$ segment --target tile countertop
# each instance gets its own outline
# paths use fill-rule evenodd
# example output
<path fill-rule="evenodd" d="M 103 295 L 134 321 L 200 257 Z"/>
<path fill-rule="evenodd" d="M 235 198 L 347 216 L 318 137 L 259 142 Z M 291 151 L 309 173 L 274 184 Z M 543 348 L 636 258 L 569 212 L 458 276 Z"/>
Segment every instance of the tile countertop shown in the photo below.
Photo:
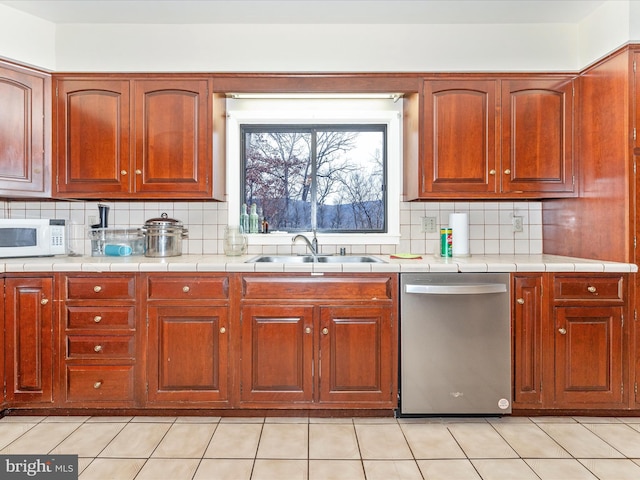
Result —
<path fill-rule="evenodd" d="M 293 264 L 275 263 L 246 263 L 246 260 L 253 259 L 255 255 L 232 257 L 221 255 L 184 255 L 176 257 L 158 258 L 150 258 L 142 256 L 120 257 L 61 256 L 49 257 L 0 259 L 0 273 L 49 272 L 246 272 L 342 272 L 346 273 L 379 272 L 527 272 L 637 272 L 638 268 L 635 264 L 612 262 L 542 254 L 543 255 L 481 255 L 465 257 L 443 258 L 425 254 L 419 259 L 392 259 L 387 255 L 372 255 L 385 261 L 385 263 L 297 263 Z"/>

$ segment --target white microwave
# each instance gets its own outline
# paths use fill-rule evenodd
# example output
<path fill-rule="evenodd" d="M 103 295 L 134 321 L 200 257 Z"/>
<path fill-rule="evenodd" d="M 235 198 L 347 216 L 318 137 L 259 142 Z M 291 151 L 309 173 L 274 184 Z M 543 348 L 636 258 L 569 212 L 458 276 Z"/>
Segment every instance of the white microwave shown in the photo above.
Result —
<path fill-rule="evenodd" d="M 0 257 L 16 257 L 49 256 L 66 253 L 66 233 L 65 220 L 59 219 L 0 219 Z"/>

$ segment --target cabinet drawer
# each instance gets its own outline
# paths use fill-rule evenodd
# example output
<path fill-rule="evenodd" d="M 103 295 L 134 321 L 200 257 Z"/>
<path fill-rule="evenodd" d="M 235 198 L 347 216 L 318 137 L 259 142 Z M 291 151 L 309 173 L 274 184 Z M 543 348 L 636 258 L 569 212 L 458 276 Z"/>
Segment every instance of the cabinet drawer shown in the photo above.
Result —
<path fill-rule="evenodd" d="M 118 329 L 135 329 L 135 306 L 109 307 L 85 307 L 67 306 L 67 328 L 74 329 L 93 329 L 97 330 Z"/>
<path fill-rule="evenodd" d="M 110 299 L 135 300 L 135 277 L 116 277 L 96 276 L 94 277 L 67 277 L 67 299 L 88 299 L 92 300 L 101 299 Z"/>
<path fill-rule="evenodd" d="M 126 401 L 133 400 L 134 394 L 134 365 L 110 366 L 104 366 L 68 365 L 67 370 L 67 400 L 71 402 L 78 401 Z"/>
<path fill-rule="evenodd" d="M 622 302 L 624 299 L 624 277 L 621 275 L 613 276 L 584 276 L 576 277 L 554 276 L 554 300 L 565 300 L 596 301 L 618 301 Z"/>
<path fill-rule="evenodd" d="M 393 283 L 390 277 L 359 277 L 347 278 L 325 277 L 321 278 L 315 277 L 258 277 L 244 276 L 243 281 L 243 299 L 299 299 L 308 300 L 312 299 L 343 300 L 392 300 Z"/>
<path fill-rule="evenodd" d="M 135 358 L 135 337 L 132 335 L 114 336 L 102 335 L 96 336 L 74 335 L 69 335 L 67 338 L 67 358 Z"/>
<path fill-rule="evenodd" d="M 164 299 L 228 299 L 228 277 L 204 277 L 192 276 L 158 277 L 153 276 L 148 278 L 148 298 L 153 300 Z"/>

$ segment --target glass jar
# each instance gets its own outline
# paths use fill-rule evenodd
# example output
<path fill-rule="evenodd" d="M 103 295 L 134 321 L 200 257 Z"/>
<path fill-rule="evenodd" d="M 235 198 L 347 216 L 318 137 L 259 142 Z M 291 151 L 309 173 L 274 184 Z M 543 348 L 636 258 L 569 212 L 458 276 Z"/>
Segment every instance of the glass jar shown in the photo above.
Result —
<path fill-rule="evenodd" d="M 225 255 L 230 256 L 237 256 L 242 255 L 246 252 L 248 240 L 240 227 L 236 226 L 227 226 L 224 231 L 223 246 Z"/>

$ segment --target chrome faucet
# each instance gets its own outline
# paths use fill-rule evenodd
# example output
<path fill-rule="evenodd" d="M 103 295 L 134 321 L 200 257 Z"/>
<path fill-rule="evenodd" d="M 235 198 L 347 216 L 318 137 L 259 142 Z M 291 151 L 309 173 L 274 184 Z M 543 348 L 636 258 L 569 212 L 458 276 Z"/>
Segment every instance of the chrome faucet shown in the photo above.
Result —
<path fill-rule="evenodd" d="M 313 237 L 311 242 L 306 235 L 300 234 L 295 235 L 292 240 L 292 243 L 295 243 L 298 239 L 302 239 L 307 245 L 310 250 L 312 255 L 316 256 L 319 253 L 318 248 L 318 242 L 315 229 L 313 231 Z"/>

